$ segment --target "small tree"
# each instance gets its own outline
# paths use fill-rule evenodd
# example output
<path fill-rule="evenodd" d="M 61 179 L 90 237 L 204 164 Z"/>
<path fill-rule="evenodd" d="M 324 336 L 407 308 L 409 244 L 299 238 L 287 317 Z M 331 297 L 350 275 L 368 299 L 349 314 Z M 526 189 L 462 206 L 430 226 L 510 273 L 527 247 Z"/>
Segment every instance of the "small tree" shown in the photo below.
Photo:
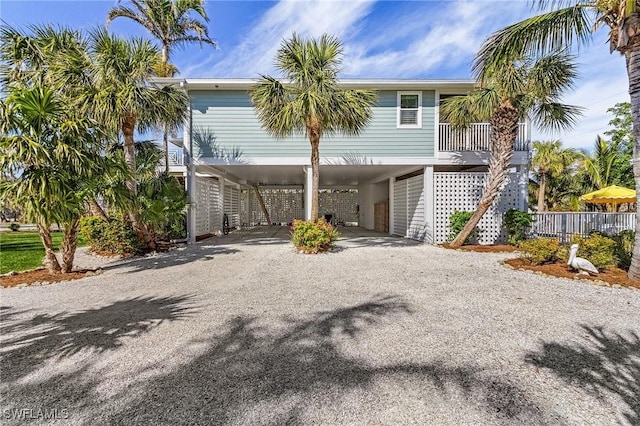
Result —
<path fill-rule="evenodd" d="M 9 88 L 9 96 L 0 102 L 0 112 L 4 118 L 0 125 L 0 168 L 22 171 L 14 181 L 3 181 L 0 185 L 0 198 L 13 200 L 24 206 L 26 219 L 35 222 L 45 249 L 45 265 L 51 273 L 68 272 L 72 271 L 79 229 L 79 218 L 83 211 L 86 186 L 100 171 L 96 161 L 99 156 L 99 130 L 94 122 L 82 116 L 74 109 L 69 107 L 50 90 L 40 86 L 24 88 L 14 86 Z M 50 228 L 55 223 L 62 225 L 65 231 L 61 248 L 62 258 L 60 263 L 54 251 Z"/>
<path fill-rule="evenodd" d="M 342 55 L 342 45 L 337 38 L 325 34 L 318 39 L 305 40 L 294 34 L 292 38 L 283 42 L 277 54 L 276 67 L 289 81 L 284 83 L 270 76 L 262 76 L 261 80 L 251 89 L 251 99 L 264 129 L 275 137 L 289 137 L 295 133 L 306 133 L 311 146 L 312 188 L 311 220 L 317 219 L 319 211 L 318 195 L 319 191 L 319 146 L 322 136 L 338 133 L 357 136 L 368 123 L 371 117 L 371 109 L 377 100 L 377 94 L 369 90 L 344 90 L 339 87 L 337 76 Z"/>
<path fill-rule="evenodd" d="M 555 141 L 534 141 L 532 145 L 534 153 L 531 162 L 531 170 L 537 173 L 539 182 L 537 205 L 538 212 L 545 211 L 546 184 L 549 177 L 556 177 L 565 170 L 565 165 L 577 159 L 578 155 L 573 149 L 563 149 L 561 141 L 557 140 Z"/>

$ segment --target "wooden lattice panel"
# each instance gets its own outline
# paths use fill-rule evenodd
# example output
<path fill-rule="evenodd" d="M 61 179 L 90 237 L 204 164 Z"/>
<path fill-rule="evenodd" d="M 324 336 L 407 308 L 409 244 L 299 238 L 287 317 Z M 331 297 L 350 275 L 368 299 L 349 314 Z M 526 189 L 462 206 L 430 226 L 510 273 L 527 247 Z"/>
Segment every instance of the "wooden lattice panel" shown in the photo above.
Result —
<path fill-rule="evenodd" d="M 487 173 L 467 172 L 448 172 L 446 173 L 434 173 L 435 213 L 435 239 L 437 243 L 447 242 L 450 232 L 449 225 L 449 217 L 456 210 L 463 210 L 472 211 L 476 209 L 482 194 Z M 502 218 L 505 212 L 512 208 L 518 208 L 519 200 L 518 174 L 510 174 L 499 197 L 494 202 L 479 223 L 478 227 L 480 231 L 479 238 L 479 244 L 491 244 L 503 242 L 507 239 L 502 224 Z"/>

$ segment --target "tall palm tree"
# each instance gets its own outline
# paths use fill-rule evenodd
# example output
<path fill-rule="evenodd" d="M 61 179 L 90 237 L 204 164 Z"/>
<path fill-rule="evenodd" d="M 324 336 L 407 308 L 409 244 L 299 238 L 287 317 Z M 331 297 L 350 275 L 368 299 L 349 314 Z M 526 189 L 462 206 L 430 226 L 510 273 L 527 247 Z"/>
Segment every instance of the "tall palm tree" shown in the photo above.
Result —
<path fill-rule="evenodd" d="M 467 224 L 451 243 L 453 247 L 461 246 L 466 240 L 498 195 L 505 181 L 513 153 L 513 148 L 517 135 L 519 122 L 529 115 L 539 127 L 551 129 L 570 127 L 580 113 L 579 108 L 562 104 L 559 101 L 564 91 L 571 87 L 576 76 L 575 67 L 572 57 L 559 53 L 553 53 L 539 58 L 522 57 L 497 63 L 478 81 L 477 88 L 465 96 L 447 98 L 441 107 L 441 115 L 455 126 L 464 127 L 473 122 L 490 121 L 490 143 L 492 152 L 490 158 L 488 175 L 481 199 L 476 210 Z"/>
<path fill-rule="evenodd" d="M 145 28 L 160 42 L 161 50 L 161 61 L 155 72 L 160 77 L 172 77 L 177 73 L 177 69 L 170 61 L 170 55 L 172 50 L 194 42 L 202 43 L 217 47 L 217 43 L 209 37 L 208 30 L 206 24 L 209 20 L 206 13 L 203 0 L 131 0 L 132 7 L 124 6 L 119 4 L 108 12 L 107 19 L 107 25 L 115 19 L 121 17 L 132 20 Z M 167 129 L 163 130 L 163 140 L 165 171 L 168 172 L 169 166 Z M 197 18 L 203 18 L 204 23 Z"/>
<path fill-rule="evenodd" d="M 371 109 L 377 100 L 377 94 L 370 90 L 344 90 L 339 87 L 337 75 L 343 52 L 341 42 L 335 37 L 325 34 L 318 39 L 305 40 L 294 34 L 291 39 L 283 41 L 276 58 L 276 67 L 289 81 L 284 83 L 270 76 L 263 75 L 261 79 L 251 90 L 251 99 L 264 129 L 276 138 L 288 137 L 295 133 L 306 133 L 311 146 L 312 188 L 311 220 L 317 219 L 319 211 L 318 197 L 319 185 L 319 146 L 322 136 L 338 133 L 357 136 L 368 123 L 372 113 Z"/>
<path fill-rule="evenodd" d="M 591 38 L 592 33 L 604 27 L 608 28 L 610 52 L 616 51 L 625 56 L 627 69 L 635 145 L 633 166 L 636 187 L 640 189 L 640 0 L 535 0 L 543 13 L 507 27 L 496 32 L 485 42 L 474 64 L 474 71 L 481 76 L 493 68 L 493 64 L 509 57 L 525 54 L 538 54 L 559 49 L 564 49 L 576 43 L 581 44 L 588 42 Z M 640 279 L 640 232 L 637 231 L 629 277 L 633 279 Z M 636 215 L 636 229 L 640 229 L 640 209 Z"/>
<path fill-rule="evenodd" d="M 83 98 L 85 111 L 90 111 L 95 118 L 108 129 L 122 134 L 125 160 L 130 168 L 131 176 L 125 183 L 133 199 L 137 194 L 135 147 L 134 135 L 136 131 L 141 133 L 164 125 L 171 129 L 181 125 L 186 113 L 188 102 L 187 95 L 180 89 L 170 85 L 159 87 L 147 84 L 147 79 L 153 76 L 159 60 L 158 50 L 149 42 L 142 39 L 127 40 L 110 34 L 104 29 L 96 29 L 90 33 L 90 64 L 94 78 L 92 90 L 86 92 Z M 128 214 L 135 228 L 139 230 L 143 228 L 136 210 L 132 209 Z"/>
<path fill-rule="evenodd" d="M 558 140 L 553 141 L 534 141 L 532 147 L 534 151 L 531 162 L 531 169 L 538 174 L 539 182 L 537 204 L 537 211 L 541 212 L 545 211 L 546 186 L 548 177 L 552 176 L 556 177 L 564 171 L 567 165 L 573 162 L 577 157 L 577 153 L 573 150 L 569 148 L 562 148 L 562 142 Z"/>
<path fill-rule="evenodd" d="M 9 198 L 23 206 L 26 218 L 36 224 L 45 250 L 45 265 L 51 273 L 68 272 L 72 271 L 79 227 L 79 219 L 83 211 L 87 185 L 102 173 L 98 164 L 100 145 L 99 129 L 96 123 L 80 114 L 51 90 L 41 86 L 25 88 L 13 86 L 8 88 L 8 96 L 0 102 L 0 112 L 3 118 L 0 122 L 0 166 L 4 170 L 20 171 L 14 181 L 3 181 L 0 185 L 0 198 Z M 49 227 L 55 223 L 63 225 L 64 235 L 61 248 L 62 260 L 60 264 L 54 250 Z"/>

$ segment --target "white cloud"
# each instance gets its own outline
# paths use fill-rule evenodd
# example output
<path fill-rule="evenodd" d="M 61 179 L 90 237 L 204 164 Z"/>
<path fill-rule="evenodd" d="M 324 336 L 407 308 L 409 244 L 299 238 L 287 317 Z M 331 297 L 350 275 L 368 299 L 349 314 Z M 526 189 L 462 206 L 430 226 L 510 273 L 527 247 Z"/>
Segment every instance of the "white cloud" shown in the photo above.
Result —
<path fill-rule="evenodd" d="M 273 72 L 273 65 L 276 52 L 284 38 L 290 37 L 294 31 L 303 36 L 316 37 L 326 32 L 345 40 L 352 33 L 357 32 L 359 22 L 369 14 L 373 5 L 371 1 L 338 0 L 332 1 L 313 0 L 304 2 L 298 1 L 282 0 L 267 11 L 246 35 L 241 42 L 225 55 L 221 60 L 211 67 L 207 62 L 185 69 L 183 75 L 195 76 L 204 70 L 208 76 L 223 77 L 254 77 L 261 73 Z"/>
<path fill-rule="evenodd" d="M 399 38 L 409 32 L 415 36 L 405 44 L 374 54 L 369 53 L 376 48 L 376 44 L 388 41 L 380 38 L 371 41 L 365 38 L 359 43 L 347 46 L 347 61 L 346 74 L 352 76 L 409 78 L 435 74 L 439 68 L 452 69 L 464 65 L 467 77 L 472 59 L 487 34 L 509 22 L 509 17 L 516 17 L 522 14 L 521 8 L 512 6 L 497 14 L 495 4 L 505 4 L 498 2 L 479 2 L 458 1 L 454 2 L 426 2 L 427 7 L 409 11 L 405 17 L 396 22 L 385 23 L 392 35 L 397 27 L 401 30 L 394 37 Z M 447 75 L 440 75 L 436 78 L 447 78 Z"/>

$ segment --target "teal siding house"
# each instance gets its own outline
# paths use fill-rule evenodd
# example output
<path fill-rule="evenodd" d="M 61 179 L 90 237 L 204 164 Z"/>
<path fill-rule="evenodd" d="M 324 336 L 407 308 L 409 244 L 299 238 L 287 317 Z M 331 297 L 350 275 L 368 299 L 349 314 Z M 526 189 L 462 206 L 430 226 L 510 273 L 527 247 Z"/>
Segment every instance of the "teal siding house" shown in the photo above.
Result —
<path fill-rule="evenodd" d="M 465 80 L 342 80 L 340 84 L 346 88 L 366 88 L 378 91 L 378 101 L 369 125 L 357 138 L 334 135 L 323 136 L 320 146 L 320 212 L 329 220 L 341 226 L 355 226 L 432 243 L 445 242 L 448 236 L 448 217 L 455 210 L 474 210 L 482 191 L 489 157 L 489 123 L 476 123 L 463 130 L 457 130 L 440 120 L 438 105 L 443 97 L 464 94 L 473 88 L 473 82 Z M 191 203 L 188 225 L 191 242 L 200 234 L 219 233 L 225 213 L 232 227 L 258 226 L 268 224 L 287 225 L 294 219 L 304 219 L 310 217 L 310 146 L 305 134 L 281 139 L 273 138 L 263 130 L 251 103 L 248 91 L 256 81 L 249 79 L 158 79 L 154 84 L 178 84 L 186 90 L 191 100 L 183 137 L 173 141 L 177 146 L 170 152 L 171 172 L 184 177 Z M 502 194 L 480 224 L 480 243 L 495 243 L 503 238 L 502 215 L 509 208 L 526 209 L 530 129 L 528 121 L 520 124 L 511 173 Z"/>

